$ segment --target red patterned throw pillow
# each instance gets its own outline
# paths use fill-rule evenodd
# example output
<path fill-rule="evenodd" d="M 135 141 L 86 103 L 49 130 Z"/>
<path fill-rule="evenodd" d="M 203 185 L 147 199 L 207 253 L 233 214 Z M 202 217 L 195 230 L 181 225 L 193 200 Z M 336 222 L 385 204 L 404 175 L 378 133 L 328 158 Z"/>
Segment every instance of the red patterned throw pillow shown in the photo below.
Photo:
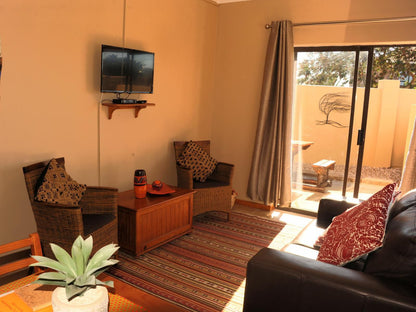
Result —
<path fill-rule="evenodd" d="M 382 189 L 367 200 L 351 208 L 340 215 L 334 218 L 328 229 L 319 252 L 317 260 L 336 265 L 342 265 L 358 258 L 382 246 L 386 226 L 387 214 L 390 203 L 392 203 L 397 195 L 395 191 L 396 184 L 389 184 Z"/>

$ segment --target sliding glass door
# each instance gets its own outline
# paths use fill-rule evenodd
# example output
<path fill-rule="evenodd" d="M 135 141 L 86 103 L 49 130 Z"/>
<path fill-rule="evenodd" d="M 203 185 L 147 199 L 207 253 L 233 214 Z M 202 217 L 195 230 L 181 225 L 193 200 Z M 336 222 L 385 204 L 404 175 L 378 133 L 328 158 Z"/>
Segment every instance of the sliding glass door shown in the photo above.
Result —
<path fill-rule="evenodd" d="M 386 184 L 400 181 L 401 168 L 405 157 L 405 143 L 409 131 L 408 127 L 410 107 L 407 97 L 416 100 L 413 89 L 408 93 L 400 92 L 400 84 L 413 83 L 414 76 L 411 62 L 406 66 L 392 69 L 400 60 L 409 59 L 414 55 L 414 47 L 317 47 L 296 49 L 296 64 L 297 82 L 295 94 L 292 149 L 293 161 L 292 207 L 305 210 L 316 211 L 319 199 L 323 197 L 344 197 L 365 199 Z"/>
<path fill-rule="evenodd" d="M 410 139 L 413 129 L 416 112 L 416 46 L 405 45 L 407 46 L 383 46 L 373 47 L 371 79 L 368 84 L 369 94 L 369 101 L 365 142 L 363 147 L 361 179 L 356 187 L 355 193 L 356 197 L 363 198 L 367 197 L 385 185 L 392 182 L 400 183 L 401 175 L 406 158 Z"/>

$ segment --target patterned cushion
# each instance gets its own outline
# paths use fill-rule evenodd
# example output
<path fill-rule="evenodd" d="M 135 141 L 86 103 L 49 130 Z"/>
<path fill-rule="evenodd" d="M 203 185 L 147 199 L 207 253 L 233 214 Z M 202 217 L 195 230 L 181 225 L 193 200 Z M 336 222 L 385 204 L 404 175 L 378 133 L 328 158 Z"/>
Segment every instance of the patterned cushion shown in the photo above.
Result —
<path fill-rule="evenodd" d="M 397 195 L 395 192 L 395 184 L 389 184 L 367 200 L 334 218 L 324 238 L 317 260 L 337 265 L 342 265 L 358 258 L 382 246 L 386 226 L 387 214 L 390 203 L 392 203 Z"/>
<path fill-rule="evenodd" d="M 196 143 L 190 141 L 186 146 L 183 152 L 178 158 L 178 164 L 185 168 L 192 169 L 193 173 L 193 178 L 198 181 L 203 182 L 213 173 L 218 162 L 208 154 Z"/>
<path fill-rule="evenodd" d="M 73 207 L 78 206 L 79 202 L 86 190 L 86 185 L 79 184 L 75 181 L 66 173 L 65 168 L 56 161 L 56 159 L 52 159 L 49 163 L 41 184 L 38 189 L 35 199 L 38 201 L 54 204 L 61 204 Z"/>

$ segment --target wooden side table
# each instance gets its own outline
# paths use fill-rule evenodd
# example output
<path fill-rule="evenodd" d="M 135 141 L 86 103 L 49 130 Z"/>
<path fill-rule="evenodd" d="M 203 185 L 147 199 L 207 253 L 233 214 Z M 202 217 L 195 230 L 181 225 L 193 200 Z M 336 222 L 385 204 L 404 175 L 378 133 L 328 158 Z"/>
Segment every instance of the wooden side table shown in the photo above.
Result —
<path fill-rule="evenodd" d="M 119 244 L 122 250 L 137 256 L 185 234 L 192 230 L 193 205 L 193 197 L 194 191 L 172 187 L 177 191 L 175 193 L 161 196 L 147 194 L 146 198 L 140 199 L 136 199 L 133 189 L 131 190 L 119 193 L 118 208 L 118 234 Z"/>

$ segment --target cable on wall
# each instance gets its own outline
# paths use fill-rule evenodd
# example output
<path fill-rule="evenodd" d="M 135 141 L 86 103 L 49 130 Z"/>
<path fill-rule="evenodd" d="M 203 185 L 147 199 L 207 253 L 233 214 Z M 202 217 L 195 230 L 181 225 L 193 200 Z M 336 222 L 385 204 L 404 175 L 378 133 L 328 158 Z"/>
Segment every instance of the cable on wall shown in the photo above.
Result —
<path fill-rule="evenodd" d="M 98 174 L 97 172 L 98 178 L 98 186 L 101 186 L 101 110 L 102 106 L 101 104 L 103 100 L 103 93 L 99 93 L 101 94 L 100 100 L 98 106 L 97 118 L 98 126 L 97 140 L 98 142 L 97 146 L 98 154 L 97 160 L 98 166 Z"/>
<path fill-rule="evenodd" d="M 125 49 L 125 43 L 126 27 L 126 14 L 127 4 L 127 0 L 124 0 L 123 15 L 122 23 L 123 21 L 122 36 L 123 46 Z"/>
<path fill-rule="evenodd" d="M 101 180 L 101 112 L 103 100 L 103 93 L 99 93 L 101 94 L 100 100 L 98 104 L 97 120 L 98 126 L 97 141 L 98 141 L 97 145 L 98 155 L 97 159 L 98 167 L 98 186 L 101 186 L 102 181 Z M 127 4 L 127 0 L 123 0 L 122 22 L 122 46 L 125 47 L 126 33 L 126 16 Z"/>

